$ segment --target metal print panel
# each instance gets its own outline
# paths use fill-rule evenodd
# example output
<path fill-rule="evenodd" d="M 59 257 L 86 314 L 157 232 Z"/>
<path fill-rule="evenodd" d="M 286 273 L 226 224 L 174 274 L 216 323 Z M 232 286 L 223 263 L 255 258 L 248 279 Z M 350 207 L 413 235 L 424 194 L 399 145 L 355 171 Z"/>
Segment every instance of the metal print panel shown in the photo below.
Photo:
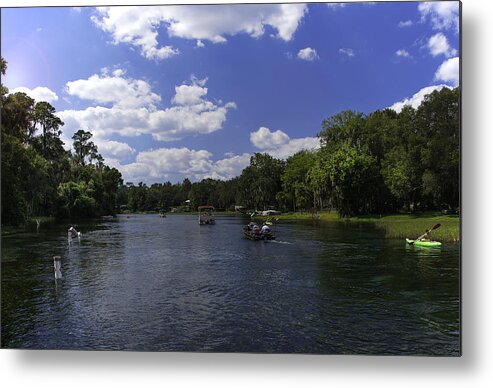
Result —
<path fill-rule="evenodd" d="M 384 2 L 6 8 L 1 8 L 1 225 L 1 348 L 49 349 L 455 356 L 460 356 L 460 2 Z"/>

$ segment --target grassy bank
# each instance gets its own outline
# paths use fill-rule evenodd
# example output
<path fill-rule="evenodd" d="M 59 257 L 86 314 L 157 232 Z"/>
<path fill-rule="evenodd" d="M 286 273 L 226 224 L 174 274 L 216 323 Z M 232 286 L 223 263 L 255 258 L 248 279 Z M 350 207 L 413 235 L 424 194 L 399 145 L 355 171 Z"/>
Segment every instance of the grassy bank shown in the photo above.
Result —
<path fill-rule="evenodd" d="M 404 214 L 384 216 L 374 216 L 354 217 L 345 219 L 341 219 L 336 212 L 329 212 L 301 213 L 289 213 L 276 216 L 281 220 L 319 220 L 327 222 L 371 223 L 376 227 L 385 230 L 385 237 L 390 238 L 403 239 L 407 237 L 412 238 L 416 238 L 439 222 L 442 226 L 431 233 L 434 240 L 445 242 L 458 242 L 460 237 L 460 219 L 458 215 L 446 215 L 426 213 L 422 214 Z"/>
<path fill-rule="evenodd" d="M 34 217 L 27 219 L 25 224 L 17 226 L 2 226 L 1 231 L 1 236 L 5 236 L 38 228 L 38 222 L 39 224 L 39 228 L 42 228 L 48 225 L 52 224 L 56 221 L 55 217 L 50 217 L 40 216 L 38 217 Z"/>

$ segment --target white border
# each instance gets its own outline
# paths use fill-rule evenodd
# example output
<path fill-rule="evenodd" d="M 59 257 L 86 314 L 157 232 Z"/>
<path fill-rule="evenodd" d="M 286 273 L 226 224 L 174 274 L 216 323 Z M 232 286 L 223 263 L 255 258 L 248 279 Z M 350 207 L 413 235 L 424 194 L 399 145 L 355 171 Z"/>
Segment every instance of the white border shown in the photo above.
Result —
<path fill-rule="evenodd" d="M 0 379 L 2 386 L 30 386 L 38 388 L 65 385 L 88 388 L 93 386 L 146 387 L 156 386 L 187 387 L 230 387 L 279 386 L 284 387 L 347 386 L 393 388 L 424 386 L 443 387 L 484 387 L 492 377 L 493 328 L 492 311 L 493 257 L 489 249 L 489 221 L 493 221 L 491 204 L 493 169 L 492 157 L 493 153 L 491 106 L 492 74 L 493 70 L 492 53 L 493 24 L 491 20 L 492 2 L 481 0 L 463 0 L 462 50 L 463 68 L 462 173 L 462 250 L 463 358 L 333 356 L 321 356 L 165 353 L 38 351 L 0 350 Z M 92 1 L 84 0 L 74 1 L 60 0 L 42 1 L 2 0 L 2 6 L 74 5 L 139 4 L 163 4 L 174 2 L 153 0 L 141 1 Z M 180 4 L 200 2 L 181 0 Z M 215 3 L 228 2 L 216 0 Z"/>

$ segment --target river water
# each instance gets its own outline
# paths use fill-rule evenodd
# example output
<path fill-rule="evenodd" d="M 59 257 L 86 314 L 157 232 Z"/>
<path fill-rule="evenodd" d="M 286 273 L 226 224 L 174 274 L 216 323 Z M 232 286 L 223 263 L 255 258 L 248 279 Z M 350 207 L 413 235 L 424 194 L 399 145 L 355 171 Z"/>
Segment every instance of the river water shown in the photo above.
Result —
<path fill-rule="evenodd" d="M 112 220 L 78 224 L 83 238 L 69 242 L 66 233 L 69 225 L 60 225 L 37 232 L 16 234 L 2 238 L 1 289 L 1 340 L 4 348 L 128 350 L 351 354 L 460 355 L 460 253 L 458 245 L 446 244 L 440 249 L 406 248 L 404 241 L 384 239 L 382 233 L 369 225 L 326 224 L 314 222 L 282 223 L 272 226 L 278 240 L 271 242 L 255 242 L 242 238 L 242 226 L 247 220 L 233 216 L 218 216 L 216 225 L 198 225 L 196 215 L 170 215 L 163 219 L 155 215 L 122 215 Z M 55 280 L 53 269 L 54 255 L 61 255 L 63 279 Z"/>

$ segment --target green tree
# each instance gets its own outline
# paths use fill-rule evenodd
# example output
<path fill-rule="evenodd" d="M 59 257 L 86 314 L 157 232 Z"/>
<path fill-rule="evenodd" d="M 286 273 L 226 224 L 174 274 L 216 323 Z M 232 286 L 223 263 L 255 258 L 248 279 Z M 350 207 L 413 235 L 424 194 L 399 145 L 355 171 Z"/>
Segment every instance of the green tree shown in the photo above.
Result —
<path fill-rule="evenodd" d="M 327 157 L 327 161 L 325 165 L 329 180 L 329 191 L 332 202 L 336 207 L 341 217 L 344 217 L 368 213 L 371 206 L 369 199 L 372 188 L 371 181 L 378 172 L 378 167 L 375 162 L 375 158 L 371 155 L 359 152 L 356 148 L 346 143 L 341 143 L 336 147 L 332 147 L 331 153 Z"/>
<path fill-rule="evenodd" d="M 422 151 L 423 170 L 427 171 L 427 178 L 422 181 L 430 200 L 430 206 L 436 208 L 458 208 L 460 201 L 460 108 L 460 88 L 453 89 L 443 88 L 439 91 L 435 91 L 426 96 L 423 102 L 416 111 L 416 125 L 421 131 L 426 144 Z M 436 182 L 431 186 L 432 181 Z"/>
<path fill-rule="evenodd" d="M 64 125 L 60 118 L 55 115 L 55 109 L 50 103 L 43 101 L 35 103 L 33 114 L 34 127 L 40 126 L 42 130 L 42 151 L 44 155 L 46 152 L 47 146 L 51 139 L 52 140 L 59 139 L 61 132 L 60 128 Z"/>
<path fill-rule="evenodd" d="M 255 153 L 250 160 L 250 165 L 243 170 L 238 183 L 240 198 L 245 206 L 255 209 L 261 209 L 265 210 L 268 207 L 277 205 L 276 194 L 280 191 L 282 186 L 281 179 L 284 169 L 285 164 L 282 160 L 276 159 L 267 154 Z"/>
<path fill-rule="evenodd" d="M 87 164 L 86 163 L 86 158 L 91 162 L 95 160 L 102 162 L 102 156 L 98 153 L 98 149 L 94 142 L 90 140 L 93 136 L 91 132 L 80 129 L 72 135 L 76 163 L 83 165 Z"/>
<path fill-rule="evenodd" d="M 279 193 L 278 199 L 282 198 L 289 204 L 288 207 L 295 211 L 298 208 L 306 208 L 312 203 L 313 193 L 312 187 L 308 182 L 308 173 L 311 167 L 313 166 L 316 159 L 316 155 L 314 152 L 306 151 L 300 151 L 287 159 L 285 168 L 281 179 L 282 185 L 282 189 Z"/>

